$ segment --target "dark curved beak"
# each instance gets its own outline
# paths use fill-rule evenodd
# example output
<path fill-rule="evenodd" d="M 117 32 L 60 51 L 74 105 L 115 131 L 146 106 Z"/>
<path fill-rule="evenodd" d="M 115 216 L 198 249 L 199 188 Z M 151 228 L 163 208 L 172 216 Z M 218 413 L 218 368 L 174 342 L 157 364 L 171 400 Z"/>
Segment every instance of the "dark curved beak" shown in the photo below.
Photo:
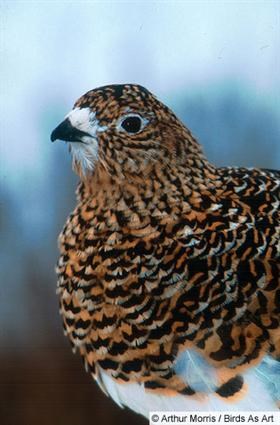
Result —
<path fill-rule="evenodd" d="M 63 122 L 58 125 L 53 131 L 50 137 L 52 142 L 53 142 L 58 139 L 61 140 L 68 142 L 82 142 L 82 137 L 85 136 L 90 136 L 90 135 L 72 126 L 71 122 L 67 117 Z"/>

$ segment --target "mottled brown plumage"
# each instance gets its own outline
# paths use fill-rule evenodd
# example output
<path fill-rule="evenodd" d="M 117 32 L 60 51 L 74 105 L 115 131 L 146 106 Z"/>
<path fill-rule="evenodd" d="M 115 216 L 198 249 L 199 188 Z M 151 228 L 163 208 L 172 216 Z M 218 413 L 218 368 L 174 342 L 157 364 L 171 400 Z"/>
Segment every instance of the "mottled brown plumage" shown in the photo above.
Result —
<path fill-rule="evenodd" d="M 280 212 L 280 173 L 276 171 L 240 168 L 217 168 L 208 162 L 194 137 L 172 112 L 143 87 L 135 85 L 115 85 L 92 90 L 79 99 L 74 106 L 75 110 L 93 112 L 90 119 L 97 129 L 94 136 L 98 153 L 87 155 L 87 166 L 81 162 L 81 151 L 88 148 L 92 135 L 86 127 L 80 126 L 80 133 L 70 137 L 63 131 L 65 125 L 54 131 L 52 139 L 58 138 L 70 141 L 75 169 L 81 177 L 77 206 L 68 219 L 59 239 L 60 255 L 57 269 L 60 306 L 66 333 L 73 345 L 77 347 L 90 371 L 101 384 L 100 371 L 104 371 L 120 382 L 142 382 L 147 390 L 169 394 L 193 395 L 196 391 L 174 371 L 174 361 L 180 353 L 187 349 L 196 350 L 218 372 L 219 380 L 215 390 L 217 395 L 230 399 L 243 389 L 243 372 L 258 364 L 268 355 L 276 359 L 280 358 Z"/>

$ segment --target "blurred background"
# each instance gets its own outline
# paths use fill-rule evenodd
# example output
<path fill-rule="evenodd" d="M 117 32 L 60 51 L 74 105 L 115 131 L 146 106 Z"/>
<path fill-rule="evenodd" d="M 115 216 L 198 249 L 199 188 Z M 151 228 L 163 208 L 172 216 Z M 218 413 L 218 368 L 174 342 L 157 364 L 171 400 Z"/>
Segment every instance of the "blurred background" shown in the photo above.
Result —
<path fill-rule="evenodd" d="M 75 203 L 74 193 L 77 179 L 71 170 L 71 161 L 66 146 L 61 142 L 51 144 L 49 137 L 52 130 L 70 110 L 75 100 L 86 91 L 104 84 L 132 82 L 140 83 L 150 89 L 180 117 L 199 139 L 211 161 L 219 165 L 235 165 L 280 168 L 280 1 L 121 1 L 8 1 L 0 0 L 0 149 L 1 250 L 0 267 L 0 425 L 25 425 L 144 424 L 145 420 L 126 410 L 122 410 L 103 394 L 84 370 L 79 356 L 72 354 L 69 343 L 63 335 L 58 309 L 54 268 L 57 257 L 57 236 Z"/>

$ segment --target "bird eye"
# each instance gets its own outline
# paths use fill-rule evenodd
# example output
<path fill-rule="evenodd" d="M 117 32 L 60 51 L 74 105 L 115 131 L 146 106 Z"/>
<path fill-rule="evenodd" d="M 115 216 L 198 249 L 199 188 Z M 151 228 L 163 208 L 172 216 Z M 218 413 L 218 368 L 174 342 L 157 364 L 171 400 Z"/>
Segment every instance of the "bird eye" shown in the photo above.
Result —
<path fill-rule="evenodd" d="M 132 115 L 127 117 L 122 121 L 121 126 L 126 132 L 134 134 L 139 132 L 142 128 L 143 122 L 141 117 L 137 115 Z"/>

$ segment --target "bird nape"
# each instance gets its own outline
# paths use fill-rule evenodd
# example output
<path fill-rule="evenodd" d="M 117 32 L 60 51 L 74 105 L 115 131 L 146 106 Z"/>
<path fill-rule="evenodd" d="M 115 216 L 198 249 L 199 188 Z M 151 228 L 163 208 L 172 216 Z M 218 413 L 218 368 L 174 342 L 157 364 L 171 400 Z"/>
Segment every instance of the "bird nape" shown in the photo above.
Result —
<path fill-rule="evenodd" d="M 65 332 L 82 357 L 87 368 L 103 390 L 117 402 L 147 416 L 150 410 L 213 410 L 277 410 L 280 398 L 280 212 L 280 172 L 249 168 L 218 168 L 209 163 L 195 138 L 173 113 L 147 90 L 138 84 L 104 86 L 88 92 L 79 99 L 65 119 L 51 134 L 52 141 L 58 139 L 68 141 L 73 158 L 73 165 L 81 180 L 77 190 L 77 206 L 69 217 L 59 238 L 60 257 L 57 268 L 60 306 Z"/>

